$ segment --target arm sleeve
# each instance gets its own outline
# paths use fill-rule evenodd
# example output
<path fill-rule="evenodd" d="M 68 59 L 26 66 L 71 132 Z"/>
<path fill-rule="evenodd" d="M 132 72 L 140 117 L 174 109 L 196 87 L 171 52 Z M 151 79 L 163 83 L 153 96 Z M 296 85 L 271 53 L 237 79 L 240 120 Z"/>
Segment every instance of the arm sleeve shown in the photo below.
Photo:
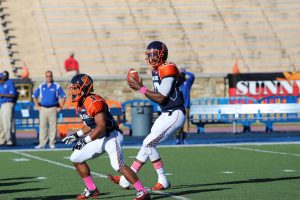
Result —
<path fill-rule="evenodd" d="M 162 79 L 161 83 L 158 88 L 158 92 L 162 94 L 163 96 L 167 97 L 169 94 L 172 88 L 173 83 L 175 80 L 175 78 L 173 77 L 167 77 L 163 79 Z"/>
<path fill-rule="evenodd" d="M 16 95 L 17 93 L 16 88 L 13 82 L 10 82 L 9 87 L 9 94 Z"/>
<path fill-rule="evenodd" d="M 66 94 L 65 93 L 61 87 L 59 87 L 58 92 L 60 97 L 62 98 L 66 98 Z"/>
<path fill-rule="evenodd" d="M 34 92 L 32 96 L 34 98 L 38 98 L 39 96 L 40 91 L 40 87 L 38 87 Z"/>
<path fill-rule="evenodd" d="M 188 82 L 188 87 L 189 85 L 190 89 L 195 79 L 195 77 L 193 73 L 186 71 L 185 72 L 185 73 L 188 77 L 186 81 Z"/>

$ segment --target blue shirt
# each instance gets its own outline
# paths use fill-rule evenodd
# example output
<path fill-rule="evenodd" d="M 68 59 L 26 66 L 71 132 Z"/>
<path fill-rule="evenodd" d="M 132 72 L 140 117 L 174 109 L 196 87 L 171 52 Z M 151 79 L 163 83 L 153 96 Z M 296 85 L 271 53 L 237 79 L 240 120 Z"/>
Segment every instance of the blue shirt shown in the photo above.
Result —
<path fill-rule="evenodd" d="M 186 74 L 186 79 L 180 86 L 180 88 L 183 94 L 184 100 L 184 106 L 185 108 L 189 108 L 190 106 L 190 91 L 194 81 L 195 77 L 193 73 L 187 71 L 183 72 Z"/>
<path fill-rule="evenodd" d="M 32 96 L 34 98 L 39 98 L 40 96 L 40 105 L 44 107 L 53 107 L 58 105 L 59 97 L 63 98 L 67 97 L 66 96 L 63 90 L 60 85 L 54 82 L 48 87 L 47 83 L 45 81 L 43 84 L 42 82 L 34 92 Z"/>
<path fill-rule="evenodd" d="M 4 94 L 17 95 L 17 91 L 14 83 L 12 80 L 9 79 L 7 80 L 2 83 L 0 83 L 0 94 Z M 14 102 L 14 98 L 5 97 L 1 97 L 1 103 L 12 102 Z"/>

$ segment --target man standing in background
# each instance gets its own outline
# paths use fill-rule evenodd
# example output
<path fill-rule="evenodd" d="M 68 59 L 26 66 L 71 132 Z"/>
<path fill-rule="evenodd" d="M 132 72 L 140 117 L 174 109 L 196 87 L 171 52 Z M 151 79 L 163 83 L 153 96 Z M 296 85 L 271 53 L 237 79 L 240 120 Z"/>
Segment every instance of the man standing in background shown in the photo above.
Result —
<path fill-rule="evenodd" d="M 14 119 L 14 109 L 17 97 L 17 91 L 15 85 L 13 81 L 9 79 L 9 75 L 8 71 L 4 71 L 1 76 L 2 76 L 0 84 L 0 89 L 1 107 L 0 112 L 2 124 L 2 131 L 0 127 L 0 144 L 5 144 L 9 146 L 12 146 L 16 144 L 15 126 Z"/>
<path fill-rule="evenodd" d="M 36 90 L 35 90 L 33 95 L 32 95 L 35 106 L 40 112 L 39 117 L 40 124 L 39 143 L 35 148 L 38 149 L 44 148 L 49 138 L 49 147 L 54 150 L 56 139 L 55 141 L 57 130 L 57 114 L 63 107 L 65 102 L 66 96 L 63 90 L 59 84 L 53 81 L 53 75 L 52 71 L 46 71 L 45 75 L 46 77 L 46 82 L 40 84 Z M 40 96 L 40 102 L 37 100 Z M 59 104 L 59 96 L 61 100 Z M 48 129 L 49 126 L 49 131 Z"/>
<path fill-rule="evenodd" d="M 184 99 L 184 105 L 186 112 L 186 121 L 184 125 L 180 130 L 176 132 L 176 144 L 185 144 L 186 133 L 189 132 L 189 119 L 190 101 L 190 94 L 191 88 L 194 82 L 195 77 L 193 73 L 188 71 L 184 68 L 181 68 L 180 71 L 180 77 L 181 81 L 180 90 L 182 91 Z"/>
<path fill-rule="evenodd" d="M 64 65 L 66 72 L 66 73 L 68 77 L 72 77 L 78 74 L 79 74 L 79 65 L 78 61 L 74 58 L 74 52 L 70 52 L 70 54 L 69 58 L 65 60 Z"/>

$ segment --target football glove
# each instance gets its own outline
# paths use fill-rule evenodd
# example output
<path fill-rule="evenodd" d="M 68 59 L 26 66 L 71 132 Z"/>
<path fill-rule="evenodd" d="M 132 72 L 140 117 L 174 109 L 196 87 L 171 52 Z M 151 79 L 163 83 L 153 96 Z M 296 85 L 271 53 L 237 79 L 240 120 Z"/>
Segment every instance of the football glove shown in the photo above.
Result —
<path fill-rule="evenodd" d="M 73 134 L 68 136 L 63 139 L 62 142 L 68 145 L 69 145 L 76 141 L 79 137 L 77 133 L 75 133 Z"/>
<path fill-rule="evenodd" d="M 81 139 L 77 141 L 77 143 L 73 146 L 72 150 L 74 151 L 75 149 L 80 150 L 88 143 L 84 140 L 86 139 Z"/>

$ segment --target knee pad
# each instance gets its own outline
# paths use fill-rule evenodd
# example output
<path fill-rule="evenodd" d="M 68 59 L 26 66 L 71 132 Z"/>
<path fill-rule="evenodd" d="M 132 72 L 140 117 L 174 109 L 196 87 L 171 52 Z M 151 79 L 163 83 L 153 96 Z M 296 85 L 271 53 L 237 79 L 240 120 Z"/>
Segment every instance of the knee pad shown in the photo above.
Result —
<path fill-rule="evenodd" d="M 73 163 L 80 163 L 84 162 L 81 158 L 80 160 L 80 155 L 81 154 L 77 153 L 77 151 L 76 151 L 72 153 L 70 157 L 70 161 Z"/>
<path fill-rule="evenodd" d="M 150 156 L 152 152 L 152 148 L 148 147 L 147 147 L 143 145 L 138 153 L 136 157 L 137 159 L 143 162 L 146 162 L 149 156 L 149 154 Z"/>

